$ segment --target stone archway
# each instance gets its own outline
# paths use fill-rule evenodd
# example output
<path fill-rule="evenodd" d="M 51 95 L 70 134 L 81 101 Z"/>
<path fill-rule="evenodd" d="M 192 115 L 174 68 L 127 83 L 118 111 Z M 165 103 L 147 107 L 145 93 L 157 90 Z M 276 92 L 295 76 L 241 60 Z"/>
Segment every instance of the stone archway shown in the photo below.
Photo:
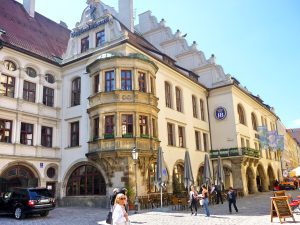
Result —
<path fill-rule="evenodd" d="M 246 176 L 247 186 L 248 194 L 253 194 L 255 191 L 255 179 L 253 171 L 249 166 L 246 171 Z"/>
<path fill-rule="evenodd" d="M 18 165 L 13 165 L 9 167 L 2 173 L 0 183 L 0 192 L 6 192 L 15 187 L 21 187 L 25 188 L 30 187 L 37 187 L 39 179 L 32 169 L 24 165 Z"/>
<path fill-rule="evenodd" d="M 268 166 L 267 174 L 268 172 L 269 182 L 269 190 L 272 191 L 274 187 L 275 175 L 273 169 L 271 165 Z"/>
<path fill-rule="evenodd" d="M 233 181 L 232 176 L 232 172 L 230 168 L 226 166 L 223 166 L 224 174 L 225 177 L 223 178 L 225 179 L 224 182 L 224 189 L 226 190 L 233 186 L 232 181 Z"/>
<path fill-rule="evenodd" d="M 263 166 L 260 163 L 257 167 L 256 174 L 256 182 L 257 188 L 259 192 L 263 192 L 268 190 L 268 187 L 267 178 L 265 174 Z"/>

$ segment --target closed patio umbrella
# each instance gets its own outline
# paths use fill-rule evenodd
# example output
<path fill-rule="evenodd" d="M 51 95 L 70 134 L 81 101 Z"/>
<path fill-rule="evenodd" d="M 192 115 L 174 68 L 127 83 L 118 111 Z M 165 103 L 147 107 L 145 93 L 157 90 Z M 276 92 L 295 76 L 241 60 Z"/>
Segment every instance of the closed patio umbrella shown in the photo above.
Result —
<path fill-rule="evenodd" d="M 211 180 L 211 176 L 210 163 L 208 155 L 206 153 L 205 157 L 204 162 L 203 180 L 204 184 L 206 184 L 208 186 L 210 184 Z"/>
<path fill-rule="evenodd" d="M 189 152 L 187 151 L 185 152 L 184 167 L 184 184 L 185 188 L 189 188 L 194 182 L 192 171 L 190 159 Z"/>
<path fill-rule="evenodd" d="M 216 175 L 217 185 L 219 185 L 221 191 L 223 189 L 224 177 L 225 179 L 223 167 L 222 160 L 220 156 L 218 156 L 217 167 L 217 173 Z"/>
<path fill-rule="evenodd" d="M 167 172 L 166 168 L 164 164 L 163 153 L 161 147 L 158 147 L 157 158 L 156 170 L 155 177 L 155 183 L 157 187 L 158 188 L 160 189 L 161 199 L 161 208 L 162 206 L 162 188 L 165 183 L 166 183 L 167 179 Z"/>

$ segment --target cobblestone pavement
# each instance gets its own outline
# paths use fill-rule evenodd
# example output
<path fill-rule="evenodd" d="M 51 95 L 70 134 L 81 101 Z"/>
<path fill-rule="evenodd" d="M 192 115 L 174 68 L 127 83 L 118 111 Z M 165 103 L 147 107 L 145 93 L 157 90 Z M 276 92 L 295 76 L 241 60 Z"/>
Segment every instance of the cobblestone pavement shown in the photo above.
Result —
<path fill-rule="evenodd" d="M 237 204 L 239 209 L 239 213 L 228 214 L 228 205 L 226 201 L 223 205 L 215 205 L 210 207 L 211 213 L 211 217 L 205 217 L 203 209 L 198 210 L 198 216 L 191 216 L 190 211 L 177 211 L 170 208 L 156 209 L 149 211 L 142 211 L 137 214 L 130 214 L 131 225 L 139 224 L 152 225 L 180 225 L 184 224 L 193 225 L 199 224 L 212 225 L 257 225 L 280 224 L 278 218 L 274 218 L 274 223 L 270 222 L 270 198 L 272 195 L 272 191 L 238 199 Z M 105 218 L 108 210 L 95 208 L 69 208 L 56 208 L 55 210 L 51 211 L 48 217 L 44 218 L 37 216 L 30 217 L 20 221 L 18 221 L 11 217 L 5 216 L 0 216 L 0 225 L 98 225 L 105 225 Z M 292 191 L 290 192 L 294 197 L 300 195 L 300 191 Z M 296 223 L 300 223 L 300 214 L 295 214 Z M 288 218 L 286 224 L 291 223 L 292 219 Z"/>

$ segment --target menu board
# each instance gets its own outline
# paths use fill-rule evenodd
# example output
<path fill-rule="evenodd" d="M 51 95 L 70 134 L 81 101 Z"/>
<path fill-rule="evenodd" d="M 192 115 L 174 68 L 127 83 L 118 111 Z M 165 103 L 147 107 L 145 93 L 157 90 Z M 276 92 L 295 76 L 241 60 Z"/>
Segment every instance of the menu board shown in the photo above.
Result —
<path fill-rule="evenodd" d="M 280 223 L 282 223 L 282 219 L 288 218 L 292 218 L 295 223 L 295 220 L 292 212 L 288 202 L 288 197 L 286 196 L 282 196 L 280 197 L 271 197 L 271 222 L 273 222 L 273 218 L 276 217 L 278 217 L 280 221 Z"/>

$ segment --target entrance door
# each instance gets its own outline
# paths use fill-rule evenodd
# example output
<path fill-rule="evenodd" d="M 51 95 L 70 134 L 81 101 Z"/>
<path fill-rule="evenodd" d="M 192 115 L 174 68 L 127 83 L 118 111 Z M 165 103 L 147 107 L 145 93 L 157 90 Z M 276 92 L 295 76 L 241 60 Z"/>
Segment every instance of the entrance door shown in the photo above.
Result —
<path fill-rule="evenodd" d="M 54 198 L 56 197 L 56 183 L 54 182 L 47 182 L 46 185 L 47 188 Z"/>

